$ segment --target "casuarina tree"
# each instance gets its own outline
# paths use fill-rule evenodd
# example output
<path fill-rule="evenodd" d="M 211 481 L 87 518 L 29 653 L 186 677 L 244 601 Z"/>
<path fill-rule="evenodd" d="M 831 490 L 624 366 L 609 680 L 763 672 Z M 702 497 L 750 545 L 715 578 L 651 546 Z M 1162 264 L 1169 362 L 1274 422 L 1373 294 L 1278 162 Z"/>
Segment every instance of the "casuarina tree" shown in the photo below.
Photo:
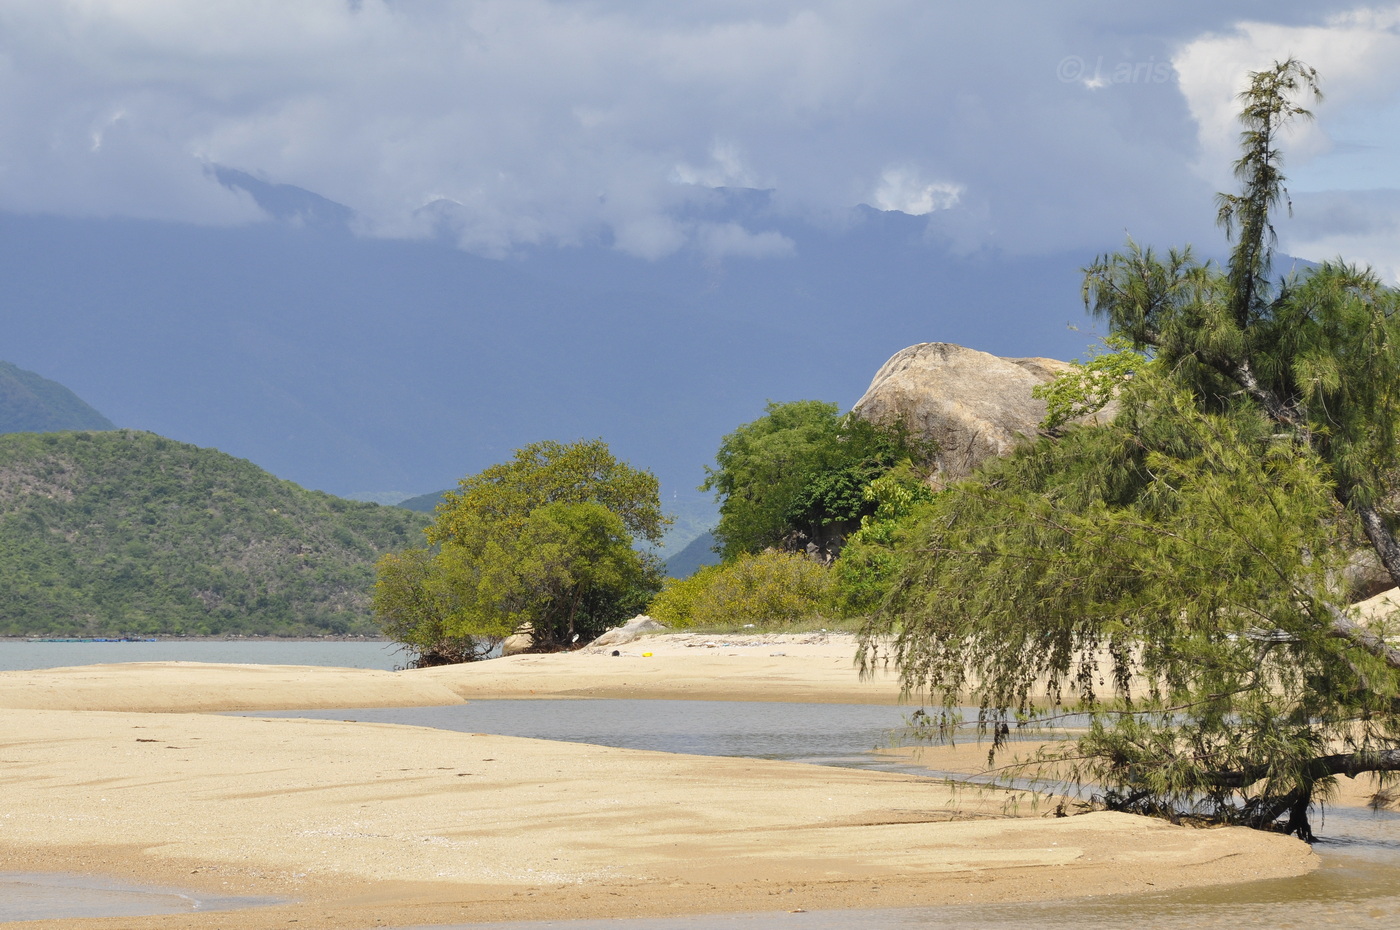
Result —
<path fill-rule="evenodd" d="M 1312 836 L 1309 814 L 1337 777 L 1400 771 L 1400 651 L 1390 644 L 1391 618 L 1361 616 L 1350 608 L 1342 568 L 1358 546 L 1368 546 L 1400 583 L 1400 549 L 1395 542 L 1396 422 L 1400 415 L 1400 296 L 1369 271 L 1333 261 L 1288 277 L 1273 275 L 1274 217 L 1288 203 L 1278 142 L 1289 122 L 1310 117 L 1302 103 L 1320 97 L 1316 72 L 1292 59 L 1251 75 L 1242 100 L 1241 192 L 1218 197 L 1218 216 L 1233 244 L 1226 267 L 1197 260 L 1189 248 L 1161 255 L 1133 243 L 1086 268 L 1085 301 L 1117 340 L 1112 373 L 1120 412 L 1109 425 L 1069 427 L 1029 445 L 940 496 L 908 547 L 903 573 L 863 636 L 864 667 L 894 661 L 907 687 L 946 703 L 936 729 L 947 736 L 960 723 L 954 708 L 971 692 L 997 754 L 1015 726 L 1048 723 L 1076 712 L 1076 736 L 1019 763 L 1088 786 L 1107 807 L 1179 818 L 1191 815 Z M 1079 376 L 1103 400 L 1105 384 Z"/>

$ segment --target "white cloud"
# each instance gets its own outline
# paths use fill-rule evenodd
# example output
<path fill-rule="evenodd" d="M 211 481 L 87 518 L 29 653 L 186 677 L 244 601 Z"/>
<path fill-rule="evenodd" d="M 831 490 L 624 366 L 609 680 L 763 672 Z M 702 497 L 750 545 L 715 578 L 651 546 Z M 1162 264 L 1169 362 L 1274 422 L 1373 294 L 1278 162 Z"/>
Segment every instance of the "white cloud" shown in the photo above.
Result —
<path fill-rule="evenodd" d="M 724 187 L 757 188 L 764 186 L 753 172 L 747 168 L 736 146 L 731 143 L 717 143 L 712 146 L 708 163 L 697 166 L 686 163 L 676 164 L 671 176 L 676 183 L 718 188 Z"/>
<path fill-rule="evenodd" d="M 708 258 L 721 258 L 730 256 L 752 258 L 764 258 L 790 256 L 795 253 L 795 245 L 791 240 L 779 233 L 771 230 L 753 233 L 737 223 L 703 223 L 698 226 L 696 232 L 697 245 Z"/>
<path fill-rule="evenodd" d="M 1298 207 L 1293 222 L 1281 216 L 1276 224 L 1283 250 L 1314 261 L 1342 255 L 1374 264 L 1393 281 L 1398 281 L 1394 236 L 1400 217 L 1400 197 L 1371 194 L 1305 199 L 1299 195 L 1371 188 L 1385 184 L 1393 195 L 1400 186 L 1394 167 L 1400 151 L 1400 5 L 1344 11 L 1310 24 L 1295 25 L 1246 21 L 1229 30 L 1205 35 L 1184 46 L 1174 59 L 1183 92 L 1197 122 L 1200 154 L 1195 170 L 1220 190 L 1236 188 L 1229 169 L 1238 152 L 1237 95 L 1246 85 L 1248 71 L 1263 69 L 1290 54 L 1320 71 L 1323 101 L 1299 100 L 1313 112 L 1315 119 L 1295 121 L 1283 142 L 1284 171 Z M 1308 217 L 1306 209 L 1326 209 L 1324 220 L 1335 228 L 1318 234 L 1319 217 Z M 1335 226 L 1345 216 L 1344 228 Z"/>
<path fill-rule="evenodd" d="M 1300 165 L 1324 155 L 1333 148 L 1325 127 L 1352 108 L 1394 99 L 1400 92 L 1400 32 L 1394 31 L 1400 12 L 1399 7 L 1389 11 L 1365 10 L 1337 16 L 1319 25 L 1291 26 L 1255 22 L 1243 22 L 1229 32 L 1206 35 L 1184 46 L 1174 60 L 1183 92 L 1197 121 L 1202 156 L 1197 168 L 1219 184 L 1229 177 L 1229 165 L 1237 154 L 1239 130 L 1237 94 L 1246 88 L 1248 72 L 1268 68 L 1273 62 L 1292 55 L 1320 71 L 1326 100 L 1321 104 L 1301 99 L 1322 121 L 1296 121 L 1287 144 L 1292 161 Z"/>
<path fill-rule="evenodd" d="M 962 185 L 946 182 L 927 182 L 914 170 L 907 168 L 889 168 L 882 173 L 872 199 L 872 205 L 883 211 L 897 211 L 912 215 L 921 216 L 940 210 L 950 209 L 958 203 L 962 192 Z"/>
<path fill-rule="evenodd" d="M 297 0 L 5 0 L 0 18 L 0 209 L 87 215 L 128 215 L 206 223 L 242 223 L 259 216 L 251 202 L 208 178 L 207 165 L 220 164 L 309 189 L 355 209 L 364 233 L 397 237 L 447 231 L 467 249 L 497 256 L 524 245 L 608 241 L 633 254 L 657 257 L 689 248 L 708 254 L 782 255 L 788 241 L 754 223 L 739 231 L 686 219 L 688 206 L 714 187 L 770 187 L 782 209 L 806 214 L 836 213 L 860 202 L 929 216 L 930 231 L 970 250 L 990 245 L 1025 251 L 1113 245 L 1126 227 L 1144 241 L 1177 241 L 1209 228 L 1211 171 L 1232 153 L 1230 88 L 1242 69 L 1284 44 L 1322 68 L 1347 107 L 1385 89 L 1396 69 L 1394 8 L 1355 12 L 1348 3 L 1280 1 L 1269 14 L 1284 25 L 1236 24 L 1248 2 L 1185 0 L 1171 9 L 1133 11 L 1086 0 L 1008 2 L 1000 17 L 979 8 L 902 0 L 799 0 L 663 2 L 659 0 L 418 0 Z M 1056 69 L 1072 58 L 1110 77 L 1092 88 Z"/>

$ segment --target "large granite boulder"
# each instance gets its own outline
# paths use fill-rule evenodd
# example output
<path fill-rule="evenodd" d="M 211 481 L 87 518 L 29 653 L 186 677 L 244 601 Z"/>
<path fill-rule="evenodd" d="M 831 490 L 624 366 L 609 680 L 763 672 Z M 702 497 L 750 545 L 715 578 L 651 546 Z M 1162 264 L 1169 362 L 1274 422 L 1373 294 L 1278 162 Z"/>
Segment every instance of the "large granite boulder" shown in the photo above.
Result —
<path fill-rule="evenodd" d="M 933 481 L 937 486 L 969 475 L 985 459 L 1006 454 L 1024 438 L 1035 438 L 1046 413 L 1045 402 L 1031 396 L 1032 388 L 1071 368 L 1069 363 L 1046 358 L 1005 358 L 947 343 L 926 343 L 908 347 L 892 357 L 876 374 L 868 389 L 852 411 L 874 422 L 888 424 L 901 420 L 909 430 L 936 445 Z"/>

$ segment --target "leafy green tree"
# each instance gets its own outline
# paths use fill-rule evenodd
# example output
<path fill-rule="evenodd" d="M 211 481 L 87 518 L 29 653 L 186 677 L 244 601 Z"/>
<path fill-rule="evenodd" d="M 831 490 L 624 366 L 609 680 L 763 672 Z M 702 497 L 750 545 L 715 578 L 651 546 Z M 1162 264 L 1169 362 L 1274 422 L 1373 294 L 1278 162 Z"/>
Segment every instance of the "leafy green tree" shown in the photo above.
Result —
<path fill-rule="evenodd" d="M 864 495 L 865 486 L 901 461 L 917 454 L 917 445 L 901 428 L 887 429 L 851 415 L 841 416 L 835 404 L 817 401 L 769 402 L 765 415 L 725 436 L 701 490 L 714 491 L 720 503 L 720 521 L 715 532 L 724 559 L 788 543 L 797 533 L 804 540 L 824 541 L 833 535 L 842 536 L 858 527 L 860 518 L 874 508 Z"/>
<path fill-rule="evenodd" d="M 466 612 L 461 596 L 469 592 L 469 586 L 460 583 L 466 566 L 451 566 L 448 560 L 459 553 L 451 549 L 446 556 L 423 549 L 410 549 L 400 553 L 385 554 L 377 563 L 377 577 L 373 592 L 373 607 L 382 631 L 389 638 L 406 646 L 413 654 L 415 667 L 453 664 L 485 658 L 511 630 L 504 621 L 492 629 L 478 625 L 468 630 L 455 628 L 450 620 Z"/>
<path fill-rule="evenodd" d="M 1032 762 L 1099 785 L 1109 807 L 1174 816 L 1194 814 L 1312 837 L 1308 813 L 1338 775 L 1400 771 L 1400 651 L 1348 610 L 1338 578 L 1351 541 L 1362 533 L 1399 581 L 1392 518 L 1400 371 L 1400 296 L 1367 273 L 1336 263 L 1281 283 L 1270 280 L 1271 213 L 1285 198 L 1276 137 L 1288 120 L 1307 115 L 1294 97 L 1316 91 L 1316 73 L 1291 59 L 1252 76 L 1243 100 L 1242 193 L 1221 196 L 1219 218 L 1236 240 L 1227 269 L 1196 261 L 1187 249 L 1161 258 L 1133 244 L 1086 269 L 1086 302 L 1128 345 L 1153 357 L 1108 377 L 1120 392 L 1121 411 L 1109 427 L 1072 427 L 1058 440 L 1042 440 L 942 495 L 910 544 L 908 561 L 883 609 L 864 631 L 862 662 L 878 663 L 884 635 L 906 685 L 954 706 L 970 690 L 980 705 L 979 723 L 1000 747 L 1012 724 L 1076 709 L 1088 713 L 1087 736 Z M 1100 382 L 1081 374 L 1063 388 L 1088 404 Z M 1043 688 L 1054 706 L 1047 713 L 1034 706 Z"/>
<path fill-rule="evenodd" d="M 425 531 L 432 548 L 411 550 L 380 559 L 374 609 L 386 634 L 417 651 L 416 664 L 436 664 L 480 658 L 513 630 L 529 624 L 538 648 L 556 648 L 593 635 L 646 602 L 660 585 L 661 563 L 633 549 L 635 536 L 658 542 L 667 520 L 660 510 L 658 484 L 654 476 L 616 460 L 601 439 L 571 443 L 541 442 L 520 449 L 512 460 L 465 478 L 438 508 L 436 523 Z"/>
<path fill-rule="evenodd" d="M 617 514 L 630 534 L 658 544 L 669 522 L 659 505 L 659 484 L 652 474 L 616 460 L 603 440 L 593 439 L 564 444 L 554 441 L 535 442 L 517 451 L 510 462 L 494 465 L 459 482 L 459 491 L 449 492 L 437 509 L 438 521 L 429 531 L 429 542 L 462 541 L 478 534 L 478 524 L 488 523 L 506 532 L 520 529 L 536 509 L 550 503 L 597 503 Z"/>

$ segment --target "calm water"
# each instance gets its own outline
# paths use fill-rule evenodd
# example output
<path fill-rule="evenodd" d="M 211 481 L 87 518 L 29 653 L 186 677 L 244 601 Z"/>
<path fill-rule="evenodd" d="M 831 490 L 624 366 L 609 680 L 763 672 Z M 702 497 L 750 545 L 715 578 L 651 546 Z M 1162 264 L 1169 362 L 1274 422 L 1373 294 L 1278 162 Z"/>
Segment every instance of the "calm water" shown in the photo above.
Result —
<path fill-rule="evenodd" d="M 466 732 L 474 732 L 700 755 L 739 756 L 889 770 L 924 771 L 869 754 L 869 750 L 890 745 L 892 732 L 901 729 L 911 708 L 897 706 L 754 702 L 593 699 L 571 700 L 533 699 L 529 700 L 480 700 L 461 705 L 436 707 L 262 712 L 244 712 L 241 716 L 299 717 L 400 724 Z"/>
<path fill-rule="evenodd" d="M 304 665 L 390 670 L 405 663 L 405 658 L 395 643 L 351 641 L 292 641 L 270 640 L 208 641 L 165 640 L 154 642 L 64 643 L 0 640 L 0 671 L 26 670 L 99 664 L 162 661 L 181 661 L 246 664 Z"/>
<path fill-rule="evenodd" d="M 180 914 L 264 905 L 275 901 L 269 898 L 200 896 L 174 889 L 134 885 L 91 877 L 61 874 L 0 872 L 0 922 L 23 921 L 45 919 L 65 919 Z"/>

